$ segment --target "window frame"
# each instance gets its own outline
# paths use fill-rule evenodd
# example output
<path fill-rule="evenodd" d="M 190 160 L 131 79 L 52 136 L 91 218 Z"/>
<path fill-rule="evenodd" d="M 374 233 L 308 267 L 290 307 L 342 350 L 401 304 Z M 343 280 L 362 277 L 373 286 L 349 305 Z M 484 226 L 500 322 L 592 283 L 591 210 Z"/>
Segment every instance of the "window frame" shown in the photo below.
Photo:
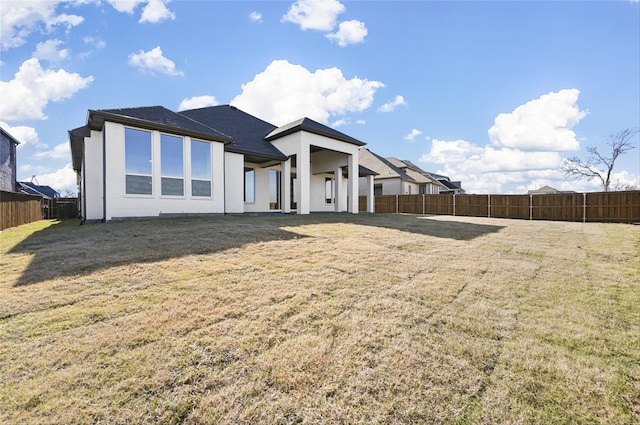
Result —
<path fill-rule="evenodd" d="M 133 127 L 124 127 L 124 196 L 141 197 L 145 197 L 150 198 L 154 196 L 153 183 L 154 153 L 153 155 L 153 132 L 149 130 L 145 130 Z M 148 160 L 142 160 L 144 161 L 148 161 L 148 173 L 135 171 L 129 171 L 129 167 L 135 168 L 138 166 L 132 163 L 141 161 L 138 159 L 134 160 L 129 158 L 128 151 L 133 150 L 133 146 L 127 143 L 128 139 L 132 144 L 135 139 L 126 136 L 131 132 L 135 132 L 139 134 L 144 134 L 148 135 Z M 130 191 L 129 177 L 144 177 L 149 179 L 149 192 L 147 193 Z M 132 147 L 129 150 L 127 147 L 128 145 Z"/>
<path fill-rule="evenodd" d="M 210 199 L 214 196 L 213 189 L 213 169 L 212 153 L 213 151 L 211 142 L 204 141 L 196 139 L 191 139 L 190 144 L 190 167 L 191 173 L 190 177 L 191 191 L 191 197 L 198 199 Z M 207 146 L 208 150 L 206 171 L 208 171 L 208 178 L 198 176 L 194 177 L 194 154 L 194 144 L 199 143 Z M 209 186 L 209 194 L 207 195 L 194 194 L 194 182 L 208 182 Z M 205 156 L 198 156 L 195 158 L 201 158 Z"/>
<path fill-rule="evenodd" d="M 185 142 L 184 137 L 166 133 L 160 133 L 159 141 L 160 145 L 160 194 L 162 197 L 181 198 L 185 198 Z M 170 154 L 167 150 L 167 154 L 165 157 L 163 146 L 165 141 L 168 142 L 180 142 L 180 146 L 181 160 L 179 164 L 181 173 L 181 175 L 168 173 L 166 169 L 170 166 L 175 166 L 175 164 L 165 163 L 165 158 L 170 157 Z M 181 181 L 181 189 L 182 189 L 180 193 L 165 193 L 165 180 Z"/>
<path fill-rule="evenodd" d="M 251 167 L 246 167 L 245 165 L 244 169 L 243 190 L 244 194 L 243 197 L 245 204 L 255 204 L 255 168 Z M 248 173 L 250 173 L 252 182 L 251 187 L 252 190 L 251 193 L 248 192 L 249 188 L 248 189 L 247 181 Z M 247 199 L 250 198 L 250 200 Z"/>

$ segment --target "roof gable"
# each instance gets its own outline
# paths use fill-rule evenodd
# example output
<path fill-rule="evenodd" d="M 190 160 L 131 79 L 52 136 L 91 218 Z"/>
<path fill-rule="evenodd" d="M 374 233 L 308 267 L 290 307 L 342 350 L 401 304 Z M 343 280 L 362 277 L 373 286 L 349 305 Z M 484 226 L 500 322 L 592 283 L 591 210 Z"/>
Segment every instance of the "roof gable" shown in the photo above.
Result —
<path fill-rule="evenodd" d="M 315 134 L 360 146 L 366 145 L 365 143 L 325 125 L 306 117 L 275 129 L 271 133 L 266 136 L 266 140 L 274 140 L 299 131 L 306 131 Z"/>
<path fill-rule="evenodd" d="M 269 142 L 265 141 L 265 137 L 277 127 L 230 105 L 221 105 L 177 112 L 179 114 L 210 127 L 214 127 L 233 138 L 234 142 L 224 148 L 228 151 L 242 153 L 254 157 L 252 161 L 261 162 L 261 158 L 282 160 L 288 158 Z"/>
<path fill-rule="evenodd" d="M 4 137 L 5 138 L 17 145 L 21 143 L 15 138 L 7 131 L 4 128 L 0 127 L 0 132 Z"/>
<path fill-rule="evenodd" d="M 365 148 L 359 148 L 359 162 L 364 166 L 376 172 L 379 176 L 379 178 L 399 178 L 405 181 L 413 181 L 415 180 L 402 170 L 394 165 L 386 159 Z"/>

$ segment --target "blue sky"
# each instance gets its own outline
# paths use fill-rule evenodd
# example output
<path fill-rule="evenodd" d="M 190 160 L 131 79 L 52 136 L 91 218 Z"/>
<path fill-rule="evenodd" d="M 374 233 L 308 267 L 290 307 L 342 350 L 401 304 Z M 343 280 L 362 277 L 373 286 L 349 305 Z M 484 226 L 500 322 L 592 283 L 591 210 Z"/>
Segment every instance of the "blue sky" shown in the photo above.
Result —
<path fill-rule="evenodd" d="M 367 147 L 382 156 L 409 160 L 425 169 L 459 179 L 469 193 L 522 193 L 547 184 L 562 190 L 600 191 L 597 181 L 566 180 L 559 169 L 563 158 L 588 156 L 586 149 L 592 145 L 605 155 L 610 134 L 628 128 L 640 127 L 640 3 L 636 1 L 563 1 L 553 2 L 501 1 L 345 1 L 331 0 L 269 1 L 167 1 L 155 0 L 6 1 L 1 0 L 0 125 L 22 142 L 18 150 L 18 178 L 50 185 L 63 192 L 76 192 L 66 131 L 85 124 L 88 109 L 161 105 L 174 110 L 228 103 L 279 126 L 306 115 L 367 143 Z M 613 186 L 640 185 L 640 141 L 636 134 L 634 141 L 637 148 L 620 158 L 614 170 Z"/>

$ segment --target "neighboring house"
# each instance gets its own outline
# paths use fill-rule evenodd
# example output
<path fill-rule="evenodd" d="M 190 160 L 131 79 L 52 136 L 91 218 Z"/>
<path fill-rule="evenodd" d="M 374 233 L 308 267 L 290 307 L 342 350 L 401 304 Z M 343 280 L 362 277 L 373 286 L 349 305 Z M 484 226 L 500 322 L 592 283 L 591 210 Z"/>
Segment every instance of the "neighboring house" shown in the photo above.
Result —
<path fill-rule="evenodd" d="M 576 193 L 573 191 L 561 191 L 547 185 L 544 186 L 538 189 L 532 190 L 528 190 L 528 194 L 531 195 L 551 194 L 564 193 Z"/>
<path fill-rule="evenodd" d="M 313 212 L 332 211 L 358 213 L 358 176 L 364 176 L 373 189 L 373 177 L 359 166 L 357 149 L 365 143 L 305 117 L 280 128 L 231 106 L 223 105 L 178 112 L 174 112 L 160 106 L 89 111 L 86 125 L 69 131 L 74 170 L 78 173 L 81 216 L 86 220 L 110 220 L 115 218 L 155 216 L 173 214 L 209 214 L 274 212 L 306 214 Z M 367 204 L 373 213 L 373 200 Z"/>
<path fill-rule="evenodd" d="M 394 165 L 402 170 L 418 184 L 418 194 L 439 194 L 442 190 L 443 184 L 436 180 L 428 173 L 423 170 L 419 167 L 407 160 L 402 160 L 392 157 L 388 157 L 387 160 Z"/>
<path fill-rule="evenodd" d="M 428 173 L 431 177 L 441 183 L 442 185 L 440 189 L 440 193 L 444 193 L 463 194 L 466 192 L 462 187 L 461 181 L 451 181 L 448 176 L 441 175 L 433 173 Z"/>
<path fill-rule="evenodd" d="M 18 182 L 18 191 L 22 193 L 33 195 L 41 196 L 45 199 L 53 199 L 60 198 L 60 193 L 54 189 L 49 186 L 45 185 L 37 185 L 31 182 Z"/>
<path fill-rule="evenodd" d="M 376 173 L 374 180 L 374 195 L 381 195 L 412 194 L 439 194 L 443 185 L 434 179 L 427 173 L 408 161 L 401 161 L 392 157 L 388 158 L 384 158 L 365 148 L 360 148 L 360 163 L 364 166 Z M 360 179 L 360 195 L 364 195 L 367 187 L 364 179 Z"/>
<path fill-rule="evenodd" d="M 11 192 L 15 192 L 17 188 L 16 185 L 16 149 L 19 141 L 16 139 L 4 129 L 0 127 L 0 190 Z"/>

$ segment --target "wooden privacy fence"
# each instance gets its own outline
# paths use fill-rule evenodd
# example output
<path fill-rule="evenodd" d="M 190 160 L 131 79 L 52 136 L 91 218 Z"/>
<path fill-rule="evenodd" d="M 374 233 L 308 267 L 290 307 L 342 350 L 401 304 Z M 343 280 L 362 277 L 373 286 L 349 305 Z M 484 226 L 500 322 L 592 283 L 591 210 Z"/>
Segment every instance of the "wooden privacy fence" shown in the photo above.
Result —
<path fill-rule="evenodd" d="M 451 194 L 431 195 L 375 195 L 375 213 L 386 213 L 436 214 L 466 216 L 542 220 L 597 222 L 618 222 L 635 223 L 640 222 L 640 191 L 624 191 L 620 192 L 569 193 L 535 195 L 455 195 Z M 366 211 L 366 197 L 360 197 L 360 211 Z"/>
<path fill-rule="evenodd" d="M 0 230 L 28 223 L 42 219 L 42 198 L 38 196 L 19 193 L 0 191 Z"/>
<path fill-rule="evenodd" d="M 78 217 L 78 202 L 77 198 L 64 198 L 46 199 L 40 196 L 11 192 L 0 191 L 0 230 L 44 219 L 65 219 Z"/>

